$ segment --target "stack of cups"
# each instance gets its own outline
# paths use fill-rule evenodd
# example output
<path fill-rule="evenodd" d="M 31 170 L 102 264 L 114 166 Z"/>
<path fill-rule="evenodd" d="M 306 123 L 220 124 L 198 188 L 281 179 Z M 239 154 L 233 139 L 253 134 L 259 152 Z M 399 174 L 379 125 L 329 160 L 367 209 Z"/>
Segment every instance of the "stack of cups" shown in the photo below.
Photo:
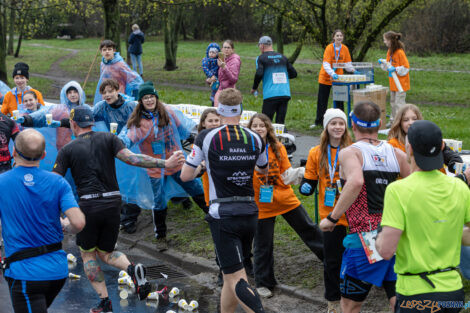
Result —
<path fill-rule="evenodd" d="M 13 116 L 12 114 L 14 120 L 16 121 L 18 119 L 19 115 L 19 110 L 13 110 L 12 112 Z"/>

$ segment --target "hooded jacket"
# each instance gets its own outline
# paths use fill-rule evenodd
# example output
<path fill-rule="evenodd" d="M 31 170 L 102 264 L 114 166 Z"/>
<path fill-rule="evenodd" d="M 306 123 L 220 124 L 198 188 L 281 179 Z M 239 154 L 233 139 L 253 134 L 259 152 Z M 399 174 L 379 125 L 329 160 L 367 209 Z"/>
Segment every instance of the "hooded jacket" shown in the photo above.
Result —
<path fill-rule="evenodd" d="M 143 52 L 142 48 L 142 44 L 143 44 L 145 40 L 145 36 L 143 32 L 139 29 L 140 30 L 133 31 L 130 35 L 128 40 L 129 46 L 128 52 L 135 55 L 139 55 Z"/>
<path fill-rule="evenodd" d="M 202 68 L 207 78 L 209 78 L 215 75 L 217 78 L 218 76 L 218 72 L 219 68 L 217 62 L 217 58 L 210 58 L 209 55 L 209 50 L 212 48 L 216 48 L 220 53 L 220 46 L 216 43 L 210 43 L 206 49 L 206 56 L 202 61 Z"/>

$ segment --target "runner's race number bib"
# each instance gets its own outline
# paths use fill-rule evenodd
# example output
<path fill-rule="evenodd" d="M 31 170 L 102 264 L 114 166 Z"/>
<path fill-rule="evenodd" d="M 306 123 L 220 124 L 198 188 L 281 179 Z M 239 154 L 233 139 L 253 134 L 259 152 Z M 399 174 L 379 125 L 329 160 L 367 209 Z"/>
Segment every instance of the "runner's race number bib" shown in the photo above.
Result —
<path fill-rule="evenodd" d="M 273 185 L 262 185 L 260 188 L 259 202 L 264 203 L 272 203 L 273 199 Z"/>
<path fill-rule="evenodd" d="M 273 84 L 286 84 L 287 82 L 287 78 L 286 73 L 282 72 L 278 72 L 280 73 L 273 73 L 272 76 Z"/>

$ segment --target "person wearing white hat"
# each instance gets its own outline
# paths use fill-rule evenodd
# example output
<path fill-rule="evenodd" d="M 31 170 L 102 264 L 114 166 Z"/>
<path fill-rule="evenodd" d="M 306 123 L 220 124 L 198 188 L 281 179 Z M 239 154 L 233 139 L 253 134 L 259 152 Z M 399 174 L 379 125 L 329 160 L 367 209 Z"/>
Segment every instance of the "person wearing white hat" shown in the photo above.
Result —
<path fill-rule="evenodd" d="M 323 124 L 324 129 L 321 135 L 320 145 L 312 148 L 309 153 L 304 177 L 300 185 L 300 193 L 307 196 L 312 195 L 316 187 L 318 187 L 319 199 L 319 214 L 321 219 L 325 218 L 333 209 L 341 189 L 341 185 L 339 176 L 338 155 L 340 150 L 345 148 L 352 144 L 351 138 L 347 129 L 347 119 L 345 113 L 339 109 L 328 109 L 324 115 Z M 337 224 L 333 232 L 323 232 L 324 276 L 325 298 L 328 302 L 327 313 L 337 313 L 341 312 L 340 303 L 341 296 L 340 289 L 340 272 L 343 252 L 344 248 L 342 243 L 347 231 L 348 223 L 344 215 Z"/>

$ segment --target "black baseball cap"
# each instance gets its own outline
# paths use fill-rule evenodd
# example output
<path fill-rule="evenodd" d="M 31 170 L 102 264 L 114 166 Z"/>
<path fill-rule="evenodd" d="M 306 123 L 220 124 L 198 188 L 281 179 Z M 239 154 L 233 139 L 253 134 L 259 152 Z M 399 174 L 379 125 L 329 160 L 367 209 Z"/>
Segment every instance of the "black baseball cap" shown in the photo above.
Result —
<path fill-rule="evenodd" d="M 85 106 L 78 106 L 74 108 L 73 108 L 70 113 L 70 120 L 72 120 L 77 123 L 78 126 L 82 128 L 88 127 L 94 125 L 94 118 L 91 109 Z"/>
<path fill-rule="evenodd" d="M 442 149 L 442 133 L 439 127 L 433 122 L 425 120 L 417 120 L 409 128 L 407 136 L 410 144 L 413 150 L 415 160 L 420 169 L 425 171 L 429 171 L 442 168 L 444 163 Z"/>

